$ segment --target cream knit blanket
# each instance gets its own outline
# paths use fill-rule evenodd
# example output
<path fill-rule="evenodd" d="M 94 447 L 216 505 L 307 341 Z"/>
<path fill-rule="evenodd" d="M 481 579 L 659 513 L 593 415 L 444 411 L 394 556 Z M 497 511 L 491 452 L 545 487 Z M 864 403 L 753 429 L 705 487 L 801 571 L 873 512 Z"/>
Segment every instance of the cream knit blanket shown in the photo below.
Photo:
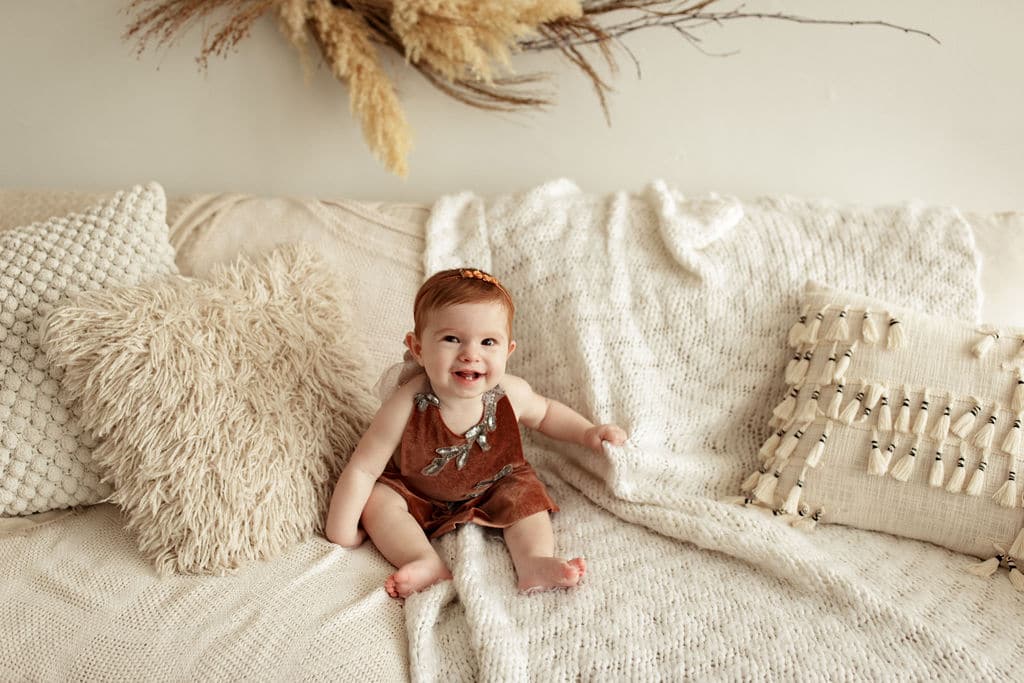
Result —
<path fill-rule="evenodd" d="M 632 435 L 627 445 L 596 456 L 531 433 L 525 439 L 526 454 L 563 508 L 554 518 L 557 551 L 588 558 L 587 582 L 576 590 L 523 597 L 516 593 L 511 562 L 499 535 L 472 526 L 442 538 L 439 544 L 456 577 L 406 602 L 411 671 L 417 680 L 650 680 L 662 678 L 997 678 L 1017 673 L 1024 634 L 1012 625 L 1024 612 L 1024 602 L 1006 580 L 982 580 L 962 572 L 970 559 L 924 543 L 829 525 L 805 534 L 753 511 L 717 502 L 735 491 L 755 462 L 771 408 L 782 396 L 785 334 L 797 314 L 797 296 L 808 278 L 937 313 L 975 320 L 978 309 L 978 263 L 970 227 L 957 211 L 915 206 L 864 210 L 776 197 L 744 204 L 729 198 L 688 199 L 659 182 L 638 194 L 586 195 L 569 181 L 556 181 L 519 195 L 486 200 L 468 193 L 443 198 L 435 205 L 427 230 L 426 271 L 470 264 L 498 274 L 517 299 L 516 349 L 509 370 L 526 378 L 541 393 L 558 398 L 596 420 L 618 422 Z"/>

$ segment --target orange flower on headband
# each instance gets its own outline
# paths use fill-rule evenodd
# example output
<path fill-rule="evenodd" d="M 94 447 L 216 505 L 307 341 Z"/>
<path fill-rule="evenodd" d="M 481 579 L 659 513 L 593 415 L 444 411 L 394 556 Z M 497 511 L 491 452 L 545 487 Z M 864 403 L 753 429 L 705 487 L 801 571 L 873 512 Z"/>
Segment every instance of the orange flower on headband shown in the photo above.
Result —
<path fill-rule="evenodd" d="M 504 289 L 498 280 L 492 276 L 479 270 L 467 270 L 460 270 L 461 277 L 465 279 L 478 279 L 494 285 L 502 289 Z"/>

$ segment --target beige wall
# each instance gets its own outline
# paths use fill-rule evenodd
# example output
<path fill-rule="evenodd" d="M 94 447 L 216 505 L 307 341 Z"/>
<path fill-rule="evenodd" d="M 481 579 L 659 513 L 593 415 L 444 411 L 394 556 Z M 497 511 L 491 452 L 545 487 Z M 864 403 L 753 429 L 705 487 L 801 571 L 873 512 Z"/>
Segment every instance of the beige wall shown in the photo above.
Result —
<path fill-rule="evenodd" d="M 1024 40 L 1024 2 L 951 0 L 747 2 L 750 10 L 844 13 L 912 25 L 933 32 L 943 44 L 881 28 L 799 26 L 752 19 L 699 30 L 706 51 L 740 53 L 723 58 L 704 55 L 667 30 L 635 34 L 627 41 L 643 66 L 641 81 L 624 55 L 611 106 L 613 125 L 607 128 L 588 83 L 550 54 L 522 57 L 516 67 L 554 71 L 560 104 L 548 112 L 501 115 L 470 110 L 437 94 L 412 72 L 395 64 L 399 88 L 417 138 L 408 180 L 388 176 L 371 157 L 347 111 L 346 93 L 321 69 L 306 86 L 297 57 L 268 20 L 229 60 L 214 62 L 206 75 L 196 71 L 197 30 L 173 48 L 136 57 L 118 38 L 125 25 L 124 0 L 37 0 L 4 3 L 0 35 L 2 185 L 100 189 L 156 178 L 173 193 L 217 190 L 426 201 L 446 192 L 469 189 L 490 193 L 519 189 L 555 176 L 570 176 L 588 190 L 636 189 L 655 176 L 665 178 L 689 193 L 715 191 L 748 197 L 771 192 L 871 203 L 916 198 L 978 210 L 1024 209 Z"/>

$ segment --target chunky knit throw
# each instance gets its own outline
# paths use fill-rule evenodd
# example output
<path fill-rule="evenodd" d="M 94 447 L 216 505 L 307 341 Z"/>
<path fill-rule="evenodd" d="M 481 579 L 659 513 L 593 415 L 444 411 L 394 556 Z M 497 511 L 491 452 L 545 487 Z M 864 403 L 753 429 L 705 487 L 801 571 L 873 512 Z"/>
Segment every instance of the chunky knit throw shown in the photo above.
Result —
<path fill-rule="evenodd" d="M 509 555 L 498 535 L 470 526 L 438 542 L 455 578 L 406 601 L 411 671 L 418 680 L 615 680 L 841 677 L 998 678 L 1015 672 L 1024 635 L 1003 625 L 1008 614 L 1020 616 L 1024 602 L 1007 581 L 985 581 L 963 573 L 970 559 L 926 543 L 822 524 L 813 533 L 800 532 L 757 511 L 724 504 L 756 461 L 772 409 L 784 389 L 785 338 L 807 278 L 936 313 L 974 320 L 978 309 L 978 265 L 970 228 L 957 211 L 913 206 L 864 210 L 778 197 L 745 203 L 722 197 L 688 199 L 659 182 L 637 194 L 587 195 L 569 181 L 556 181 L 522 194 L 486 200 L 468 193 L 441 198 L 428 224 L 426 272 L 465 263 L 499 275 L 517 300 L 516 349 L 509 370 L 596 420 L 618 422 L 631 433 L 628 444 L 599 456 L 530 433 L 525 450 L 563 510 L 554 516 L 557 554 L 588 558 L 587 582 L 576 590 L 518 596 Z"/>

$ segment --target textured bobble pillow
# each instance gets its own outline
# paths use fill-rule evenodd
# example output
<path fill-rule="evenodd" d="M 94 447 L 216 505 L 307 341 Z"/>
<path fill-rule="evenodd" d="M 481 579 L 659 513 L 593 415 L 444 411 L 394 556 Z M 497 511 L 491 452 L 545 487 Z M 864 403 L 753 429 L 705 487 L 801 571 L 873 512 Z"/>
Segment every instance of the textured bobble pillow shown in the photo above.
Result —
<path fill-rule="evenodd" d="M 156 276 L 176 272 L 173 250 L 168 241 L 164 192 L 158 184 L 152 184 L 117 193 L 109 200 L 85 212 L 52 219 L 0 233 L 0 516 L 12 516 L 98 502 L 110 493 L 110 485 L 101 481 L 101 472 L 91 458 L 92 439 L 82 432 L 74 412 L 69 410 L 59 389 L 60 370 L 51 366 L 39 348 L 39 326 L 47 314 L 71 294 L 118 285 L 134 285 Z"/>
<path fill-rule="evenodd" d="M 214 269 L 207 280 L 174 277 L 151 285 L 87 294 L 53 313 L 44 332 L 44 346 L 52 362 L 64 369 L 64 386 L 81 410 L 81 424 L 104 440 L 94 451 L 94 458 L 109 471 L 115 487 L 112 500 L 121 506 L 143 553 L 162 572 L 226 574 L 248 560 L 269 557 L 321 530 L 330 489 L 343 461 L 369 423 L 376 405 L 365 381 L 360 331 L 351 329 L 340 279 L 307 247 L 289 246 L 258 261 L 239 260 L 234 266 Z"/>
<path fill-rule="evenodd" d="M 1024 411 L 1024 330 L 992 327 L 916 313 L 892 304 L 810 283 L 805 291 L 803 311 L 789 333 L 790 358 L 786 371 L 787 392 L 774 409 L 768 437 L 760 450 L 761 466 L 743 483 L 747 501 L 766 506 L 800 524 L 799 520 L 817 519 L 924 540 L 979 557 L 992 557 L 994 546 L 1008 550 L 1024 521 L 1021 490 L 1016 479 L 1024 452 L 1021 423 Z"/>

